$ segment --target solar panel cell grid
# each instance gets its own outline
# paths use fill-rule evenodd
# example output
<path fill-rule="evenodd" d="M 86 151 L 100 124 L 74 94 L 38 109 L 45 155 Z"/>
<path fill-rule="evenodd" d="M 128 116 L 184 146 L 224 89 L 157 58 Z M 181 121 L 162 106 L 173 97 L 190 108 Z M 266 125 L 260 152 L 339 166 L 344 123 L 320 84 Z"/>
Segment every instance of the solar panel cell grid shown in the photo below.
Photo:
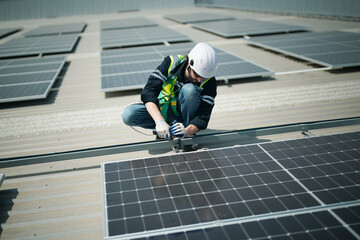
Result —
<path fill-rule="evenodd" d="M 0 70 L 0 102 L 9 102 L 26 100 L 46 98 L 47 95 L 57 76 L 65 63 L 66 57 L 45 57 L 43 58 L 32 58 L 22 59 L 2 60 L 2 67 Z"/>
<path fill-rule="evenodd" d="M 131 18 L 121 19 L 111 20 L 101 21 L 101 29 L 102 31 L 106 30 L 123 29 L 129 28 L 144 27 L 156 26 L 159 24 L 157 24 L 153 21 L 147 18 L 144 18 L 140 17 L 138 18 Z"/>
<path fill-rule="evenodd" d="M 355 32 L 329 31 L 330 32 L 310 33 L 299 33 L 288 36 L 279 36 L 257 37 L 247 40 L 248 43 L 271 49 L 280 52 L 308 61 L 334 68 L 357 66 L 360 64 L 360 34 Z"/>
<path fill-rule="evenodd" d="M 193 24 L 193 27 L 203 30 L 225 37 L 238 37 L 245 36 L 266 34 L 273 33 L 283 33 L 290 32 L 303 31 L 307 30 L 307 28 L 299 26 L 292 25 L 273 22 L 264 21 L 252 19 L 236 19 L 236 20 L 209 22 L 197 23 Z"/>
<path fill-rule="evenodd" d="M 8 28 L 6 29 L 0 29 L 0 39 L 12 34 L 17 32 L 21 30 L 21 28 Z"/>
<path fill-rule="evenodd" d="M 85 23 L 73 23 L 69 24 L 64 24 L 52 25 L 40 26 L 36 28 L 25 33 L 24 32 L 24 36 L 29 37 L 39 36 L 54 35 L 62 34 L 81 33 L 85 29 L 86 25 Z"/>
<path fill-rule="evenodd" d="M 107 92 L 114 91 L 141 88 L 145 85 L 149 76 L 156 68 L 166 56 L 179 54 L 186 55 L 190 49 L 194 46 L 194 43 L 186 43 L 182 44 L 176 44 L 169 46 L 151 46 L 135 48 L 132 52 L 128 49 L 110 50 L 102 52 L 101 65 L 102 63 L 102 86 L 102 90 Z M 255 64 L 216 48 L 219 60 L 218 74 L 216 76 L 217 80 L 222 80 L 230 78 L 251 77 L 255 76 L 270 75 L 271 71 Z"/>
<path fill-rule="evenodd" d="M 186 23 L 205 22 L 210 22 L 224 20 L 230 20 L 234 19 L 233 17 L 225 15 L 210 13 L 190 13 L 186 14 L 177 14 L 164 16 L 167 18 L 174 21 L 182 23 Z"/>
<path fill-rule="evenodd" d="M 76 42 L 78 41 L 79 37 L 78 35 L 61 35 L 59 36 L 33 37 L 31 38 L 16 38 L 4 43 L 0 45 L 0 57 L 3 58 L 7 57 L 24 56 L 38 55 L 43 54 L 56 53 L 71 52 L 75 46 Z"/>
<path fill-rule="evenodd" d="M 108 220 L 106 225 L 108 237 L 120 235 L 129 238 L 137 238 L 141 232 L 155 236 L 151 239 L 161 238 L 170 239 L 177 236 L 186 236 L 188 240 L 203 234 L 204 239 L 211 239 L 208 233 L 213 231 L 229 240 L 242 236 L 246 238 L 290 237 L 312 238 L 325 237 L 331 239 L 341 239 L 345 236 L 355 240 L 360 220 L 359 208 L 360 132 L 355 133 L 243 146 L 190 153 L 140 159 L 103 165 L 105 182 L 104 189 L 106 215 Z M 180 227 L 174 234 L 163 235 L 164 229 L 174 229 Z M 228 223 L 219 228 L 214 223 L 224 220 Z M 340 219 L 347 223 L 348 227 L 341 224 Z"/>
<path fill-rule="evenodd" d="M 227 239 L 225 240 L 240 239 L 304 239 L 357 239 L 349 231 L 346 227 L 344 227 L 329 211 L 318 211 L 320 212 L 308 213 L 304 213 L 270 219 L 266 219 L 257 221 L 245 222 L 238 224 L 232 224 L 221 227 L 216 227 L 180 232 L 164 235 L 149 237 L 140 239 L 186 239 L 190 240 L 197 239 L 204 239 L 208 240 L 215 239 Z M 335 212 L 348 213 L 346 208 L 335 210 Z M 354 222 L 359 220 L 359 216 L 355 216 L 353 220 L 353 226 L 358 225 Z"/>
<path fill-rule="evenodd" d="M 14 75 L 8 76 L 10 75 L 4 76 L 0 76 L 0 86 L 6 85 L 17 84 L 26 83 L 45 82 L 49 82 L 53 80 L 56 76 L 57 72 L 55 71 L 51 71 L 53 72 L 32 73 L 27 73 Z"/>
<path fill-rule="evenodd" d="M 103 31 L 101 34 L 101 44 L 102 48 L 125 47 L 129 46 L 146 45 L 164 43 L 165 41 L 170 42 L 187 42 L 191 39 L 181 33 L 165 27 L 159 26 L 153 26 L 155 27 L 138 28 L 128 29 L 124 29 L 109 31 Z"/>

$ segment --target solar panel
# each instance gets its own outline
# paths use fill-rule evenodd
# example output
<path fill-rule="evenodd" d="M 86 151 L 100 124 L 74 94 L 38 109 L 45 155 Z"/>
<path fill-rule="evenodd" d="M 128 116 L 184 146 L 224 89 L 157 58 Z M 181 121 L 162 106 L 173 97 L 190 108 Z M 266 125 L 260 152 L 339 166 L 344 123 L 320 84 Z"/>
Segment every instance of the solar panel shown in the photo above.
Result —
<path fill-rule="evenodd" d="M 43 58 L 32 58 L 22 59 L 4 60 L 0 61 L 0 84 L 0 102 L 2 103 L 46 98 L 50 90 L 62 68 L 67 57 L 45 57 Z"/>
<path fill-rule="evenodd" d="M 4 43 L 0 45 L 0 58 L 5 58 L 25 56 L 34 56 L 48 54 L 70 52 L 73 50 L 79 38 L 79 35 L 61 35 L 59 36 L 33 37 L 31 38 L 16 38 Z"/>
<path fill-rule="evenodd" d="M 12 34 L 17 32 L 21 30 L 21 28 L 9 28 L 7 29 L 0 29 L 0 39 Z"/>
<path fill-rule="evenodd" d="M 256 20 L 252 19 L 239 19 L 235 20 L 223 21 L 213 22 L 209 22 L 199 23 L 193 24 L 193 27 L 216 34 L 226 38 L 248 36 L 255 35 L 259 35 L 279 33 L 295 32 L 300 31 L 305 31 L 309 30 L 305 27 L 287 24 L 265 21 Z"/>
<path fill-rule="evenodd" d="M 166 15 L 165 18 L 181 23 L 185 24 L 188 23 L 206 22 L 215 21 L 228 20 L 232 20 L 235 18 L 227 15 L 225 15 L 212 13 L 208 13 L 198 12 L 198 13 L 178 14 L 170 15 Z"/>
<path fill-rule="evenodd" d="M 81 33 L 83 32 L 86 26 L 86 23 L 72 23 L 68 24 L 50 25 L 40 26 L 23 34 L 24 36 L 29 37 L 39 36 L 54 35 L 68 34 Z"/>
<path fill-rule="evenodd" d="M 176 44 L 169 46 L 150 46 L 127 49 L 108 50 L 101 53 L 101 90 L 105 92 L 117 91 L 133 89 L 140 89 L 144 87 L 150 75 L 167 55 L 177 55 L 179 54 L 186 55 L 195 44 L 193 43 L 185 43 L 181 44 Z M 216 76 L 216 80 L 225 80 L 239 78 L 259 76 L 267 76 L 272 74 L 271 70 L 269 70 L 246 60 L 230 54 L 220 49 L 215 48 L 217 55 L 219 64 L 218 68 L 218 72 Z"/>
<path fill-rule="evenodd" d="M 190 38 L 181 33 L 162 26 L 153 26 L 155 27 L 136 28 L 126 29 L 122 29 L 110 31 L 101 31 L 101 45 L 102 49 L 107 48 L 126 47 L 144 45 L 161 44 L 165 42 L 173 43 L 180 42 L 185 42 L 190 41 Z"/>
<path fill-rule="evenodd" d="M 107 30 L 121 29 L 132 28 L 142 27 L 157 26 L 158 24 L 151 20 L 147 18 L 141 17 L 137 17 L 139 18 L 129 18 L 123 19 L 111 20 L 101 21 L 101 29 L 102 31 Z"/>
<path fill-rule="evenodd" d="M 267 143 L 263 143 L 201 151 L 107 163 L 102 164 L 104 216 L 104 237 L 110 239 L 171 239 L 185 236 L 189 239 L 258 239 L 279 238 L 283 237 L 295 239 L 358 239 L 360 221 L 360 164 L 360 132 L 341 134 Z"/>
<path fill-rule="evenodd" d="M 296 213 L 292 215 L 267 219 L 244 221 L 238 223 L 195 230 L 183 231 L 157 236 L 140 238 L 143 239 L 150 239 L 154 240 L 159 239 L 165 240 L 169 239 L 186 239 L 191 240 L 202 239 L 206 240 L 219 239 L 229 240 L 266 239 L 350 239 L 357 239 L 349 230 L 346 226 L 345 226 L 329 211 L 318 211 L 311 213 Z M 359 223 L 359 209 L 355 209 L 357 213 L 354 219 Z M 346 211 L 351 208 L 343 208 L 335 211 Z M 356 225 L 352 222 L 354 226 Z"/>
<path fill-rule="evenodd" d="M 278 36 L 256 37 L 246 40 L 250 44 L 255 45 L 288 55 L 335 69 L 336 68 L 351 67 L 360 65 L 360 34 L 354 32 L 332 31 L 327 32 L 309 33 L 297 33 L 290 36 Z"/>

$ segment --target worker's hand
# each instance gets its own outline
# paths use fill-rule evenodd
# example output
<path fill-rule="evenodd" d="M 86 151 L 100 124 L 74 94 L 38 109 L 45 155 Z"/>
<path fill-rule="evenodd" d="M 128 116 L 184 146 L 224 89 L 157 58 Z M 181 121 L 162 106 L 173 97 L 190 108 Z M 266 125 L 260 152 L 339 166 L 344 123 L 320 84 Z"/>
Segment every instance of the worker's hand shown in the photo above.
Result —
<path fill-rule="evenodd" d="M 169 131 L 170 126 L 165 122 L 166 121 L 162 119 L 162 120 L 157 121 L 156 124 L 156 130 L 158 137 L 168 139 L 170 139 L 170 129 Z"/>
<path fill-rule="evenodd" d="M 180 138 L 184 138 L 185 136 L 185 129 L 183 124 L 181 123 L 179 123 L 175 122 L 170 128 L 170 130 L 173 136 L 180 137 Z"/>

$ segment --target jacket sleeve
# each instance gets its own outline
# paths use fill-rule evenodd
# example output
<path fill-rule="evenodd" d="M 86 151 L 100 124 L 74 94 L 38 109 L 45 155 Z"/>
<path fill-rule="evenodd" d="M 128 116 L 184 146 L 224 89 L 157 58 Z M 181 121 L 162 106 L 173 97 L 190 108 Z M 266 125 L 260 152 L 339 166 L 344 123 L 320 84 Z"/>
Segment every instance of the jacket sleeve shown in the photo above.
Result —
<path fill-rule="evenodd" d="M 147 82 L 141 94 L 141 100 L 144 104 L 148 102 L 152 102 L 158 105 L 159 105 L 158 96 L 162 88 L 163 83 L 165 82 L 168 76 L 168 69 L 170 65 L 171 61 L 169 56 L 166 56 L 163 61 L 149 77 Z"/>
<path fill-rule="evenodd" d="M 201 130 L 203 130 L 207 128 L 213 108 L 215 104 L 215 98 L 217 94 L 217 85 L 215 77 L 213 77 L 203 86 L 204 88 L 201 94 L 201 102 L 198 110 L 195 116 L 190 122 L 189 124 L 193 124 Z"/>

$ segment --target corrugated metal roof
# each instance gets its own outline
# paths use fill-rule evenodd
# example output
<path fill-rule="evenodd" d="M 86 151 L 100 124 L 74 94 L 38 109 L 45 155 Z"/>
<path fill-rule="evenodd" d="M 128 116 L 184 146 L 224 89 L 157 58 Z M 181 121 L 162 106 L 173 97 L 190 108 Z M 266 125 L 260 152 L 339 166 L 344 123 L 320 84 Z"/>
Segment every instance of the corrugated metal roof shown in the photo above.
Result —
<path fill-rule="evenodd" d="M 74 53 L 68 55 L 66 66 L 46 100 L 5 104 L 0 105 L 0 158 L 6 158 L 51 153 L 155 140 L 150 131 L 138 129 L 148 135 L 143 135 L 124 125 L 121 120 L 121 113 L 125 106 L 140 99 L 140 91 L 131 91 L 106 94 L 100 91 L 100 20 L 145 16 L 158 23 L 186 34 L 194 41 L 207 41 L 217 47 L 272 70 L 277 74 L 270 77 L 245 79 L 229 81 L 229 84 L 219 84 L 215 107 L 208 129 L 204 133 L 280 125 L 301 122 L 356 117 L 360 115 L 360 78 L 359 67 L 328 72 L 319 66 L 248 45 L 240 39 L 227 39 L 168 20 L 163 17 L 172 13 L 203 12 L 226 14 L 239 18 L 252 18 L 264 20 L 284 22 L 309 27 L 316 31 L 339 30 L 360 31 L 358 22 L 325 20 L 245 12 L 221 9 L 194 8 L 187 9 L 152 10 L 129 13 L 98 15 L 48 19 L 45 25 L 84 21 L 88 24 Z M 158 154 L 172 153 L 170 149 L 162 152 L 139 151 L 45 163 L 3 168 L 0 173 L 5 173 L 7 178 L 0 189 L 1 237 L 5 239 L 102 239 L 103 233 L 102 198 L 100 166 L 102 162 L 116 161 Z M 248 136 L 237 142 L 226 144 L 243 144 L 252 141 L 264 141 L 305 137 L 299 132 L 264 136 Z M 43 20 L 7 22 L 6 27 L 23 26 L 25 31 L 44 24 Z M 315 130 L 313 134 L 358 130 L 359 126 Z M 23 33 L 19 32 L 7 38 L 1 39 L 0 44 Z"/>

